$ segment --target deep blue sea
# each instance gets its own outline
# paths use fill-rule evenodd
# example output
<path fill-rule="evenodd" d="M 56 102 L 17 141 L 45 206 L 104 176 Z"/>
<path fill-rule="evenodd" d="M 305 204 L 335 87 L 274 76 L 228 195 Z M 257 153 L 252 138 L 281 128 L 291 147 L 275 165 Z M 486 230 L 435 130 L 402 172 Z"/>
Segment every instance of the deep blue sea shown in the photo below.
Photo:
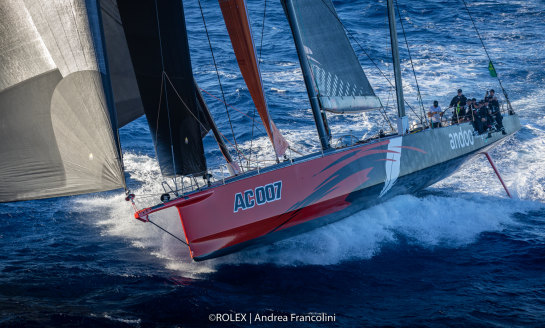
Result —
<path fill-rule="evenodd" d="M 249 322 L 218 323 L 209 319 L 210 314 L 269 314 L 282 315 L 320 313 L 335 315 L 335 323 L 266 323 L 252 322 L 252 326 L 282 327 L 445 326 L 518 327 L 545 327 L 545 114 L 545 0 L 468 0 L 469 7 L 523 127 L 521 131 L 491 152 L 515 199 L 508 199 L 488 163 L 480 157 L 468 162 L 456 174 L 415 195 L 401 196 L 320 229 L 272 245 L 200 263 L 190 261 L 187 247 L 152 226 L 136 221 L 121 191 L 0 205 L 0 327 L 249 327 Z M 398 1 L 425 107 L 437 100 L 444 107 L 460 87 L 468 97 L 482 98 L 489 87 L 501 92 L 497 80 L 488 75 L 488 60 L 461 1 L 453 0 Z M 293 146 L 305 153 L 318 149 L 318 140 L 291 34 L 279 1 L 267 0 L 264 29 L 264 0 L 250 0 L 248 5 L 271 115 Z M 334 1 L 340 17 L 355 39 L 351 40 L 368 77 L 392 118 L 395 114 L 392 89 L 363 51 L 367 52 L 387 77 L 393 80 L 385 1 Z M 241 112 L 230 109 L 237 141 L 247 154 L 251 145 L 262 161 L 272 157 L 262 128 L 255 127 L 253 142 L 251 121 L 241 113 L 253 116 L 252 101 L 240 75 L 216 0 L 201 0 L 226 100 Z M 160 192 L 162 181 L 145 119 L 141 118 L 120 130 L 129 187 L 136 193 L 138 206 L 150 206 L 160 200 L 145 195 Z M 215 96 L 222 97 L 197 1 L 185 0 L 185 4 L 195 76 L 201 87 Z M 344 135 L 368 136 L 387 126 L 378 112 L 362 115 L 329 117 L 335 142 Z M 399 23 L 405 97 L 415 110 L 419 110 L 415 83 Z M 233 140 L 223 103 L 205 95 L 222 133 Z M 221 164 L 219 152 L 211 137 L 205 137 L 206 152 L 211 168 Z M 181 225 L 176 216 L 157 217 L 155 221 L 181 237 Z M 411 120 L 418 120 L 410 110 Z"/>

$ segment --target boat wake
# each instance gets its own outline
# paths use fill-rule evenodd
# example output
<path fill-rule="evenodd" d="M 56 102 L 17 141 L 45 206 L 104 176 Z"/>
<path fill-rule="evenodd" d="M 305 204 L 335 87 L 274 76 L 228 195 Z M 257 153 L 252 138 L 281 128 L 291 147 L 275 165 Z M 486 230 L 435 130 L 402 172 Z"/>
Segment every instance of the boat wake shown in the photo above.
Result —
<path fill-rule="evenodd" d="M 398 196 L 385 203 L 357 213 L 341 221 L 292 238 L 259 248 L 247 250 L 220 258 L 198 263 L 190 261 L 187 247 L 155 227 L 132 219 L 133 215 L 131 208 L 120 195 L 108 198 L 81 198 L 76 200 L 81 207 L 97 212 L 102 208 L 107 214 L 96 222 L 105 234 L 126 239 L 133 246 L 145 250 L 162 261 L 167 269 L 176 271 L 185 276 L 195 277 L 215 271 L 224 264 L 271 264 L 281 266 L 320 265 L 332 265 L 347 261 L 368 259 L 379 253 L 383 246 L 395 244 L 401 239 L 425 247 L 462 247 L 476 241 L 482 232 L 501 231 L 506 227 L 516 223 L 514 214 L 539 209 L 544 204 L 525 200 L 510 200 L 501 195 L 484 195 L 480 193 L 465 193 L 455 192 L 445 182 L 441 188 L 432 188 L 418 196 L 408 195 Z M 168 213 L 155 217 L 153 221 L 184 240 L 182 226 L 175 213 Z M 158 178 L 158 168 L 144 169 L 146 163 L 153 163 L 151 158 L 146 159 L 141 156 L 128 156 L 129 161 L 138 161 L 141 172 L 137 174 L 141 178 Z M 487 183 L 495 177 L 488 171 Z M 149 188 L 154 184 L 147 180 L 143 185 Z M 474 189 L 471 181 L 468 190 Z"/>
<path fill-rule="evenodd" d="M 331 225 L 260 248 L 247 250 L 220 258 L 198 263 L 191 262 L 187 247 L 150 224 L 145 224 L 133 219 L 133 210 L 120 193 L 108 197 L 86 196 L 75 198 L 76 205 L 80 210 L 93 213 L 97 224 L 105 235 L 126 239 L 131 245 L 147 251 L 164 263 L 165 267 L 187 276 L 197 276 L 215 271 L 221 266 L 227 264 L 270 264 L 282 266 L 317 265 L 332 265 L 345 261 L 369 259 L 380 252 L 383 246 L 398 243 L 401 239 L 426 247 L 462 247 L 475 241 L 482 232 L 500 231 L 508 226 L 516 223 L 515 214 L 543 208 L 545 197 L 545 172 L 540 161 L 545 153 L 545 119 L 525 119 L 523 110 L 522 120 L 523 129 L 512 138 L 506 141 L 500 149 L 492 151 L 492 155 L 509 188 L 516 196 L 514 200 L 507 199 L 501 185 L 484 158 L 478 157 L 464 165 L 459 172 L 433 186 L 417 196 L 409 195 L 399 196 L 382 204 L 360 212 Z M 162 190 L 160 169 L 153 157 L 126 152 L 124 156 L 126 171 L 130 173 L 129 183 L 133 188 L 140 208 L 155 205 Z M 155 222 L 180 238 L 185 239 L 180 221 L 175 213 L 167 213 L 153 218 Z M 291 139 L 306 138 L 288 130 L 286 134 Z M 258 144 L 266 144 L 266 140 L 259 140 Z M 519 107 L 526 107 L 522 99 Z"/>
<path fill-rule="evenodd" d="M 216 260 L 216 263 L 249 263 L 253 264 L 272 263 L 279 265 L 333 265 L 345 261 L 369 259 L 381 251 L 383 246 L 397 243 L 400 239 L 425 247 L 462 247 L 475 241 L 483 231 L 500 231 L 510 224 L 515 224 L 513 214 L 540 208 L 536 203 L 524 201 L 512 201 L 496 197 L 476 196 L 472 194 L 442 195 L 429 194 L 421 197 L 409 195 L 399 196 L 385 203 L 357 213 L 341 221 L 302 235 L 278 242 L 273 245 L 230 255 Z"/>

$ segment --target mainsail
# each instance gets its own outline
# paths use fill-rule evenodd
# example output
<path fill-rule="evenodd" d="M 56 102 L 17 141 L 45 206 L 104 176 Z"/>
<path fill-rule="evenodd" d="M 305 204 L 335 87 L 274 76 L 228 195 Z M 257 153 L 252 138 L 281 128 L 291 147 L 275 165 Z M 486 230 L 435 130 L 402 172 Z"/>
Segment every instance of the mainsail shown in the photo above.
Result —
<path fill-rule="evenodd" d="M 309 68 L 312 73 L 314 85 L 322 109 L 338 113 L 363 111 L 380 108 L 380 103 L 365 75 L 357 57 L 348 39 L 331 0 L 282 0 L 284 7 L 289 6 L 294 10 L 286 10 L 286 15 L 293 15 L 290 19 L 295 22 L 297 26 L 292 26 L 292 32 L 298 34 L 302 41 L 302 46 L 297 48 L 299 55 L 308 57 Z"/>
<path fill-rule="evenodd" d="M 278 156 L 283 156 L 289 145 L 275 125 L 269 114 L 263 88 L 260 72 L 250 28 L 246 7 L 245 0 L 219 0 L 220 6 L 238 64 L 251 96 L 269 137 Z"/>
<path fill-rule="evenodd" d="M 156 149 L 157 156 L 163 176 L 168 177 L 206 172 L 207 170 L 201 133 L 208 131 L 208 124 L 202 112 L 197 105 L 196 92 L 192 70 L 182 1 L 144 1 L 118 0 L 118 7 L 145 112 Z"/>
<path fill-rule="evenodd" d="M 97 2 L 92 0 L 73 0 L 44 2 L 39 0 L 0 1 L 0 59 L 0 157 L 0 202 L 23 200 L 78 194 L 121 188 L 124 184 L 117 130 L 117 124 L 102 36 L 100 11 Z"/>

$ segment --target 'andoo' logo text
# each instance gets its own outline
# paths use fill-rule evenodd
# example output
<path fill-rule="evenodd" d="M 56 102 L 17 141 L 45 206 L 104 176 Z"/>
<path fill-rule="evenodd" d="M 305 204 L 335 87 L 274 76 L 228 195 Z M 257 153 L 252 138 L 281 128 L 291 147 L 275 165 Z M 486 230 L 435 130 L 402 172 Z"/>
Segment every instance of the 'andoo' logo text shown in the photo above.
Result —
<path fill-rule="evenodd" d="M 276 201 L 281 199 L 282 180 L 262 186 L 256 187 L 255 190 L 250 189 L 240 193 L 235 194 L 234 207 L 234 213 L 237 213 L 240 209 L 245 210 L 253 208 L 256 205 L 262 205 Z"/>
<path fill-rule="evenodd" d="M 471 131 L 471 130 L 462 131 L 462 130 L 461 126 L 459 132 L 451 133 L 449 134 L 450 142 L 451 149 L 457 149 L 465 147 L 472 145 L 474 145 L 474 137 Z"/>

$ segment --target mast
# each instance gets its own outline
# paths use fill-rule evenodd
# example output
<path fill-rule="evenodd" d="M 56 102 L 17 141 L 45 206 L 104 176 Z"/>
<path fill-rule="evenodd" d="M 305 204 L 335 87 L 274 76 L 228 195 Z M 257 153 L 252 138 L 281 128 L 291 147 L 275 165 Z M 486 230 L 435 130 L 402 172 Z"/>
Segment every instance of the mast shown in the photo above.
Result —
<path fill-rule="evenodd" d="M 298 55 L 304 79 L 312 110 L 317 129 L 322 147 L 325 150 L 330 148 L 329 139 L 330 141 L 331 136 L 326 128 L 324 120 L 326 119 L 322 112 L 312 78 L 312 74 L 309 68 L 310 66 L 307 56 L 302 51 L 298 51 Z M 282 0 L 282 3 L 287 14 L 287 16 L 292 32 L 295 44 L 297 49 L 305 49 L 301 36 L 300 27 L 297 20 L 292 0 Z"/>
<path fill-rule="evenodd" d="M 398 110 L 398 134 L 403 136 L 408 128 L 408 119 L 405 112 L 404 100 L 402 82 L 401 75 L 400 62 L 399 51 L 397 39 L 396 21 L 394 10 L 393 0 L 387 0 L 387 6 L 391 43 L 392 53 L 394 68 L 396 95 Z"/>

